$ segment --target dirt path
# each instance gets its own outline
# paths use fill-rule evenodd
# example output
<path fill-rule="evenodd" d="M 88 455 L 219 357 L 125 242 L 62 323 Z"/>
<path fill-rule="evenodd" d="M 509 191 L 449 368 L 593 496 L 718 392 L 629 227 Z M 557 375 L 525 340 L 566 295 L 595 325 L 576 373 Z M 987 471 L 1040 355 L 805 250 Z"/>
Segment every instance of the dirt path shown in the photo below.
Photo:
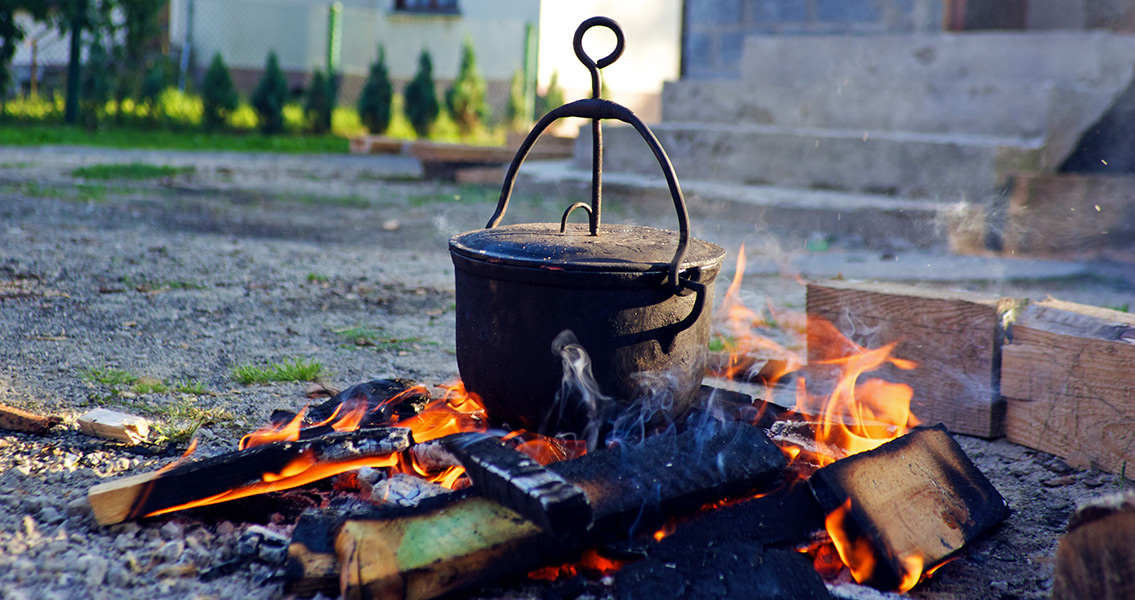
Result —
<path fill-rule="evenodd" d="M 234 366 L 301 360 L 321 363 L 326 384 L 340 388 L 376 377 L 406 377 L 435 385 L 455 378 L 452 269 L 445 243 L 450 235 L 483 226 L 498 190 L 420 181 L 417 163 L 398 157 L 286 157 L 52 148 L 0 150 L 0 402 L 63 417 L 65 424 L 44 438 L 0 431 L 0 591 L 0 599 L 32 598 L 279 597 L 277 566 L 250 560 L 233 573 L 207 581 L 199 573 L 236 556 L 246 523 L 211 523 L 179 516 L 103 528 L 94 524 L 84 499 L 87 487 L 109 477 L 152 470 L 170 458 L 138 455 L 81 435 L 73 423 L 81 413 L 100 405 L 149 416 L 177 440 L 202 419 L 203 452 L 231 448 L 240 435 L 264 423 L 273 409 L 299 410 L 306 402 L 303 383 L 240 385 L 231 379 Z M 1003 442 L 962 439 L 963 445 L 1017 510 L 1007 524 L 911 595 L 920 598 L 1046 598 L 1056 538 L 1075 502 L 1121 484 L 1111 475 L 1069 470 L 1053 458 Z M 1133 296 L 1127 281 L 1105 274 L 1046 281 L 1016 282 L 985 280 L 936 284 L 1042 297 L 1047 294 L 1111 307 Z M 805 242 L 754 234 L 754 224 L 702 220 L 696 233 L 733 250 L 748 241 L 749 259 L 788 265 Z M 193 172 L 138 182 L 76 179 L 70 172 L 80 165 L 139 161 L 193 167 Z M 743 289 L 752 304 L 767 298 L 783 307 L 803 309 L 803 287 L 788 269 L 749 276 Z M 567 202 L 553 191 L 535 190 L 509 213 L 515 220 L 554 220 Z M 611 210 L 617 220 L 665 226 L 668 216 L 636 204 Z M 172 388 L 154 393 L 127 381 L 129 376 Z M 832 252 L 859 252 L 853 241 L 832 240 Z"/>

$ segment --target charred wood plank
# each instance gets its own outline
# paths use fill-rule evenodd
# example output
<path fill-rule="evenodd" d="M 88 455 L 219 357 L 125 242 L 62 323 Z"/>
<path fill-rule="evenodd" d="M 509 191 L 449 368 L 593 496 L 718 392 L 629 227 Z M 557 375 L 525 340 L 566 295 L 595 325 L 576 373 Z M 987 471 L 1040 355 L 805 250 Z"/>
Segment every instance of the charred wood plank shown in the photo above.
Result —
<path fill-rule="evenodd" d="M 379 464 L 391 455 L 408 449 L 412 443 L 411 431 L 401 428 L 375 428 L 351 432 L 333 433 L 317 439 L 291 442 L 276 442 L 210 457 L 178 463 L 169 469 L 124 478 L 90 487 L 87 497 L 99 523 L 105 525 L 206 504 L 230 500 L 268 491 L 291 488 L 363 466 Z"/>
<path fill-rule="evenodd" d="M 882 589 L 910 589 L 922 574 L 1007 517 L 1009 510 L 1005 500 L 970 460 L 942 425 L 919 429 L 870 451 L 844 458 L 817 471 L 808 481 L 813 493 L 828 515 L 828 528 L 846 563 L 848 554 L 867 552 L 875 559 L 874 569 L 855 559 L 849 565 L 857 581 Z"/>
<path fill-rule="evenodd" d="M 1005 402 L 1001 399 L 998 383 L 1001 355 L 1000 299 L 972 293 L 934 290 L 899 284 L 829 281 L 822 284 L 808 284 L 806 294 L 809 392 L 823 396 L 829 391 L 815 388 L 823 381 L 836 381 L 829 371 L 839 369 L 820 362 L 845 355 L 847 349 L 832 339 L 832 328 L 862 347 L 877 348 L 896 341 L 893 356 L 919 363 L 917 368 L 907 371 L 888 364 L 872 372 L 870 376 L 910 385 L 914 391 L 911 410 L 922 423 L 944 423 L 951 431 L 989 438 L 1004 436 Z"/>
<path fill-rule="evenodd" d="M 1121 600 L 1135 597 L 1135 526 L 1135 492 L 1128 491 L 1107 496 L 1092 501 L 1078 509 L 1069 522 L 1067 532 L 1060 542 L 1056 557 L 1055 578 L 1052 593 L 1052 600 L 1077 600 L 1087 598 L 1099 600 Z"/>
<path fill-rule="evenodd" d="M 507 571 L 516 572 L 559 560 L 589 544 L 657 529 L 670 514 L 693 511 L 702 505 L 732 493 L 771 487 L 785 466 L 785 458 L 760 429 L 746 425 L 719 425 L 717 430 L 688 431 L 683 434 L 650 438 L 638 445 L 603 449 L 573 460 L 550 464 L 547 468 L 583 490 L 591 506 L 595 524 L 589 532 L 582 527 L 569 538 L 551 536 L 520 515 L 482 497 L 464 498 L 441 508 L 411 512 L 399 518 L 349 520 L 341 527 L 335 543 L 341 566 L 341 594 L 347 598 L 392 598 L 425 599 L 491 580 Z"/>
<path fill-rule="evenodd" d="M 59 424 L 62 420 L 57 416 L 45 417 L 17 408 L 0 404 L 0 429 L 37 434 L 44 434 L 53 426 Z"/>
<path fill-rule="evenodd" d="M 494 437 L 476 431 L 449 435 L 439 441 L 461 462 L 479 494 L 512 509 L 538 525 L 545 531 L 555 536 L 590 528 L 592 520 L 591 508 L 583 491 L 522 453 L 506 446 Z"/>
<path fill-rule="evenodd" d="M 1074 466 L 1084 468 L 1089 466 L 1116 473 L 1135 463 L 1135 404 L 1131 392 L 1135 387 L 1135 315 L 1118 311 L 1049 299 L 1023 307 L 1009 326 L 1009 336 L 1004 346 L 1001 373 L 1002 394 L 1008 399 L 1007 436 L 1010 441 L 1059 456 Z"/>

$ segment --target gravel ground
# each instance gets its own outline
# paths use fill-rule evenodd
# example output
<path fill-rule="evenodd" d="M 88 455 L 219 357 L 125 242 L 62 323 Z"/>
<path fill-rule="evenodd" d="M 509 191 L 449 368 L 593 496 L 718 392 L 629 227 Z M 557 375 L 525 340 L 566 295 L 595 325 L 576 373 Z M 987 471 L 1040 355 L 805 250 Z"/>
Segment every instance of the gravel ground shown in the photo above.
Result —
<path fill-rule="evenodd" d="M 306 402 L 304 382 L 243 386 L 230 378 L 234 366 L 302 359 L 321 362 L 326 385 L 341 388 L 376 377 L 405 377 L 435 385 L 455 379 L 452 268 L 444 241 L 455 233 L 483 226 L 496 199 L 495 189 L 421 181 L 418 163 L 401 157 L 309 157 L 43 148 L 0 151 L 0 403 L 62 417 L 63 424 L 44 437 L 0 431 L 0 599 L 152 598 L 158 594 L 187 598 L 280 598 L 278 567 L 250 552 L 250 523 L 175 515 L 108 527 L 95 524 L 84 496 L 89 486 L 122 475 L 149 472 L 172 459 L 147 455 L 80 434 L 74 421 L 93 406 L 104 406 L 149 417 L 175 440 L 203 416 L 208 420 L 197 432 L 205 452 L 220 452 L 264 422 L 273 409 L 299 410 Z M 1112 475 L 1070 468 L 1056 458 L 1008 443 L 959 437 L 963 447 L 1003 494 L 1015 512 L 1006 523 L 909 595 L 916 598 L 1044 598 L 1051 586 L 1052 558 L 1066 519 L 1077 503 L 1128 484 Z M 1133 298 L 1133 281 L 1110 275 L 1033 282 L 993 281 L 952 282 L 950 286 L 1035 297 L 1049 295 L 1104 306 L 1120 306 Z M 749 241 L 748 259 L 782 261 L 805 241 L 755 236 L 754 224 L 697 220 L 695 234 L 733 249 Z M 137 161 L 195 167 L 193 172 L 150 181 L 84 181 L 70 174 L 78 165 Z M 743 288 L 750 303 L 768 299 L 785 308 L 803 309 L 803 286 L 791 273 L 747 277 Z M 540 189 L 510 210 L 510 220 L 555 220 L 568 201 L 553 190 Z M 98 382 L 119 371 L 181 390 L 146 394 L 129 385 Z M 614 206 L 607 220 L 666 226 L 666 215 Z M 343 330 L 365 327 L 371 345 L 357 345 Z M 495 587 L 472 595 L 516 596 L 525 590 Z M 267 520 L 267 529 L 286 534 L 290 523 Z M 1112 262 L 1100 273 L 1131 272 Z M 211 570 L 222 564 L 238 565 L 232 574 Z M 855 249 L 834 239 L 832 251 Z"/>

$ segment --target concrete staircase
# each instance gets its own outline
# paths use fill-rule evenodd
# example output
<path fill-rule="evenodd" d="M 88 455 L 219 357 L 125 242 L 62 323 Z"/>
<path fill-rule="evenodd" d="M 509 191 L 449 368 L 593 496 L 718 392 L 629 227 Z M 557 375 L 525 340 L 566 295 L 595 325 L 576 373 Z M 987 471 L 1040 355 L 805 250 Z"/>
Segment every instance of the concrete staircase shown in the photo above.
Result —
<path fill-rule="evenodd" d="M 1135 37 L 1104 33 L 1060 32 L 1026 33 L 990 33 L 851 36 L 748 37 L 744 45 L 740 78 L 729 80 L 683 80 L 666 84 L 663 93 L 663 123 L 650 126 L 673 162 L 679 178 L 742 184 L 762 184 L 921 198 L 940 202 L 981 201 L 993 195 L 1013 171 L 1053 171 L 1073 152 L 1080 137 L 1131 84 L 1135 66 Z M 636 132 L 627 127 L 604 125 L 605 170 L 657 175 L 659 166 Z M 583 127 L 573 156 L 576 168 L 590 169 L 590 131 Z"/>

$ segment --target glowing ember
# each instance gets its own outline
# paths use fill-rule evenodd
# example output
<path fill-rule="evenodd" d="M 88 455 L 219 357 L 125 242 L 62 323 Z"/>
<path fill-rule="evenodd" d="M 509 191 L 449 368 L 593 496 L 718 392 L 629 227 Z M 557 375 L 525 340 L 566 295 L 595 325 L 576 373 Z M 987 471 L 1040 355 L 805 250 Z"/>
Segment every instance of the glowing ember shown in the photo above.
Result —
<path fill-rule="evenodd" d="M 628 562 L 609 559 L 602 556 L 594 549 L 587 549 L 583 554 L 579 561 L 556 566 L 545 567 L 529 572 L 527 577 L 537 580 L 554 581 L 562 577 L 573 577 L 581 573 L 592 578 L 597 578 L 618 571 Z"/>

